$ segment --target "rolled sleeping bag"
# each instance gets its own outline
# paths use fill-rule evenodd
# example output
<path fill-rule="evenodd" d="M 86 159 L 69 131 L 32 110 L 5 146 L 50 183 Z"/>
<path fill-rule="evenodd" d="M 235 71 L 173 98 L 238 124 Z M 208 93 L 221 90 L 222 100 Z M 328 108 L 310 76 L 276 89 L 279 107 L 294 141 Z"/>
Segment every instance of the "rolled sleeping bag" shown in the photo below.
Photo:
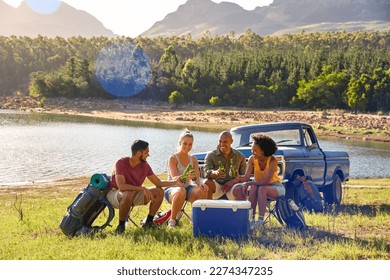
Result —
<path fill-rule="evenodd" d="M 98 173 L 91 176 L 90 183 L 94 188 L 99 189 L 105 189 L 109 187 L 110 183 L 110 178 L 106 174 L 100 173 Z"/>

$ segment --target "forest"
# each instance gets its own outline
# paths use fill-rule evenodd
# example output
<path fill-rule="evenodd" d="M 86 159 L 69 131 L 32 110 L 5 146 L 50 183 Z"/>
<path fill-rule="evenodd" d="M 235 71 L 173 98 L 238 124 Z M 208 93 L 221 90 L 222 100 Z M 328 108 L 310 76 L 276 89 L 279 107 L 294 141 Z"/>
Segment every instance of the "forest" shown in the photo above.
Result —
<path fill-rule="evenodd" d="M 100 98 L 115 98 L 104 89 L 95 74 L 95 69 L 99 53 L 105 46 L 126 43 L 134 45 L 137 50 L 142 50 L 148 59 L 147 64 L 150 70 L 146 85 L 136 97 L 168 101 L 177 105 L 184 103 L 209 104 L 216 106 L 232 106 L 258 108 L 342 109 L 358 112 L 389 112 L 390 106 L 390 30 L 386 32 L 336 32 L 288 34 L 281 36 L 260 36 L 248 29 L 244 34 L 238 36 L 233 32 L 224 36 L 212 36 L 207 32 L 200 38 L 195 40 L 190 35 L 152 38 L 144 37 L 131 38 L 121 37 L 110 39 L 106 37 L 96 37 L 88 38 L 80 37 L 64 38 L 0 36 L 0 96 L 16 94 L 32 96 L 38 98 L 60 97 L 75 98 L 95 97 Z"/>

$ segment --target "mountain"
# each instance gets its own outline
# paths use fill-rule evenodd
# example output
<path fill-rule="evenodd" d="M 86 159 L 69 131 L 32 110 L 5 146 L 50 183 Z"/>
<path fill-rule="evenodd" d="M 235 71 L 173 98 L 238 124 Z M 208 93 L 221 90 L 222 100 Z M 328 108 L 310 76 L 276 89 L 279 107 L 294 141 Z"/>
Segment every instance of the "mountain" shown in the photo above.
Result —
<path fill-rule="evenodd" d="M 250 12 L 237 5 L 227 2 L 215 3 L 210 0 L 189 0 L 174 12 L 169 14 L 162 20 L 140 35 L 149 37 L 166 36 L 177 36 L 190 34 L 195 38 L 203 35 L 207 30 L 213 35 L 222 35 L 229 34 L 232 30 L 236 34 L 242 34 L 249 28 L 254 32 L 260 35 L 265 35 L 289 33 L 298 33 L 303 30 L 311 32 L 343 30 L 347 31 L 362 30 L 386 30 L 390 28 L 390 0 L 274 0 L 270 6 L 258 7 Z"/>
<path fill-rule="evenodd" d="M 35 37 L 39 34 L 43 36 L 52 37 L 60 36 L 66 38 L 74 36 L 81 36 L 86 37 L 101 36 L 114 37 L 115 35 L 112 31 L 104 27 L 103 24 L 91 15 L 83 11 L 78 10 L 62 2 L 59 9 L 54 13 L 47 15 L 37 14 L 29 8 L 26 1 L 23 1 L 19 7 L 15 8 L 0 0 L 0 35 L 7 36 L 15 35 L 18 36 L 26 36 Z"/>

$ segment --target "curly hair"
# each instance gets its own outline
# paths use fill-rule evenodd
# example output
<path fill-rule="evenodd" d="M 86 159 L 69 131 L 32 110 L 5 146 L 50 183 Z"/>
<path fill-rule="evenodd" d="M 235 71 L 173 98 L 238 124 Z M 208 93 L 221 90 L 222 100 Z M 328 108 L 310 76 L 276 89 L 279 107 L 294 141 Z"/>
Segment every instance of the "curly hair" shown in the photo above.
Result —
<path fill-rule="evenodd" d="M 252 140 L 253 139 L 255 144 L 259 145 L 264 154 L 264 156 L 267 156 L 268 157 L 274 154 L 277 150 L 277 145 L 274 140 L 270 137 L 266 135 L 262 134 L 259 133 L 252 136 Z"/>

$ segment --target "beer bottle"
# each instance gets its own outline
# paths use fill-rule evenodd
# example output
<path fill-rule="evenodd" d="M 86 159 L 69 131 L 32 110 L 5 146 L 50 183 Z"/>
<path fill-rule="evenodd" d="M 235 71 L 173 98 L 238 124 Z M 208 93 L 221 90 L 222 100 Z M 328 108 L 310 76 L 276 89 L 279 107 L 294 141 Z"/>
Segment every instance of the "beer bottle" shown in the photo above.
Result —
<path fill-rule="evenodd" d="M 230 166 L 231 177 L 235 178 L 237 175 L 237 171 L 234 163 L 232 157 L 229 162 Z"/>
<path fill-rule="evenodd" d="M 218 161 L 218 169 L 221 171 L 225 173 L 226 172 L 225 169 L 224 165 L 220 162 L 222 161 Z"/>

